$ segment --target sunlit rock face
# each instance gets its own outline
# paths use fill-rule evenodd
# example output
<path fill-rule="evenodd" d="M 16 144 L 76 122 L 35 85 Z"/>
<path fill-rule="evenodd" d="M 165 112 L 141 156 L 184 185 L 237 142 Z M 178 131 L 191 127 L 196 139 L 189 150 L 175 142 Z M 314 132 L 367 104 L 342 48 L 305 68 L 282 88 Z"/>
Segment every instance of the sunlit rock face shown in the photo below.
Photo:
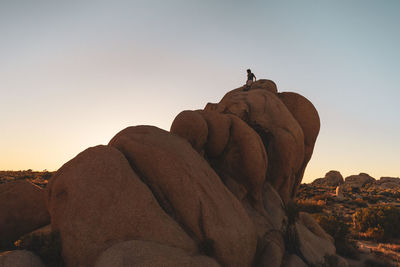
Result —
<path fill-rule="evenodd" d="M 258 185 L 267 180 L 278 191 L 286 204 L 295 195 L 297 188 L 300 184 L 307 164 L 311 157 L 316 139 L 320 128 L 320 122 L 318 114 L 311 102 L 299 94 L 289 92 L 277 93 L 276 84 L 268 80 L 258 80 L 248 91 L 238 88 L 227 93 L 218 104 L 208 104 L 203 111 L 185 111 L 178 115 L 171 126 L 171 131 L 187 139 L 197 151 L 205 157 L 220 175 L 222 179 L 227 176 L 244 187 L 247 193 L 256 201 L 260 198 L 257 191 Z M 253 171 L 258 173 L 248 173 Z"/>
<path fill-rule="evenodd" d="M 218 104 L 208 104 L 204 110 L 184 111 L 177 115 L 168 132 L 152 126 L 138 126 L 126 128 L 113 137 L 107 146 L 99 146 L 87 149 L 63 166 L 52 178 L 47 188 L 49 210 L 52 228 L 60 233 L 64 260 L 67 266 L 283 266 L 291 261 L 307 264 L 324 264 L 324 254 L 336 254 L 333 243 L 311 217 L 304 214 L 300 217 L 289 213 L 287 207 L 295 194 L 313 150 L 320 124 L 318 114 L 311 102 L 296 93 L 278 93 L 275 83 L 268 80 L 258 80 L 246 92 L 242 86 L 227 93 Z"/>

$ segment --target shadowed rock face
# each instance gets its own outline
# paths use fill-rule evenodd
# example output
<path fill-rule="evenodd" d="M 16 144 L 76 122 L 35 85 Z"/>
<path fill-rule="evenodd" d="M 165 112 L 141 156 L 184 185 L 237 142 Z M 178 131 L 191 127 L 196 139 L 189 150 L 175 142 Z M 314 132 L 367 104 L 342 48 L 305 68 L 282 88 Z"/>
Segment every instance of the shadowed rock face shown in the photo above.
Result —
<path fill-rule="evenodd" d="M 25 180 L 19 180 L 0 185 L 0 241 L 4 244 L 17 240 L 20 236 L 49 223 L 50 218 L 46 208 L 46 196 L 43 189 Z"/>
<path fill-rule="evenodd" d="M 150 126 L 129 127 L 121 131 L 105 146 L 89 148 L 67 163 L 53 176 L 47 188 L 49 209 L 52 229 L 60 232 L 64 259 L 68 266 L 179 266 L 282 266 L 286 264 L 285 255 L 289 255 L 288 247 L 299 246 L 296 256 L 292 254 L 292 259 L 309 264 L 319 264 L 323 260 L 322 253 L 334 254 L 335 250 L 331 240 L 327 240 L 322 229 L 318 228 L 312 218 L 306 215 L 289 222 L 285 212 L 285 206 L 294 196 L 312 152 L 319 129 L 319 117 L 313 105 L 306 98 L 294 93 L 278 93 L 274 82 L 267 80 L 258 80 L 248 91 L 238 88 L 227 93 L 218 104 L 208 104 L 204 110 L 184 111 L 176 117 L 169 132 Z M 325 247 L 320 248 L 319 240 L 323 241 Z M 295 244 L 284 244 L 291 239 Z"/>

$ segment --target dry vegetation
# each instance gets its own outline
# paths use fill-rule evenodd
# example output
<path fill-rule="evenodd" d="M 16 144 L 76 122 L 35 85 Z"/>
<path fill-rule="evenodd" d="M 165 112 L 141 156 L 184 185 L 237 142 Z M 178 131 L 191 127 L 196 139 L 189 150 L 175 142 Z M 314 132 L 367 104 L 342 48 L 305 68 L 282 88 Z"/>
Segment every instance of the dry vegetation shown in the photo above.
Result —
<path fill-rule="evenodd" d="M 343 199 L 338 199 L 335 194 L 335 187 L 314 186 L 307 184 L 302 184 L 299 190 L 296 201 L 297 209 L 311 213 L 325 230 L 327 232 L 334 237 L 338 254 L 356 261 L 362 259 L 364 266 L 400 266 L 400 193 L 395 190 L 387 189 L 378 190 L 375 186 L 372 191 L 370 187 L 366 186 L 359 188 L 349 188 L 345 190 Z"/>
<path fill-rule="evenodd" d="M 37 171 L 32 171 L 30 168 L 29 170 L 17 171 L 0 171 L 0 184 L 5 183 L 16 180 L 22 180 L 24 179 L 29 181 L 41 187 L 45 187 L 48 182 L 48 181 L 54 173 L 55 172 L 50 172 L 46 170 L 45 170 L 41 172 Z"/>

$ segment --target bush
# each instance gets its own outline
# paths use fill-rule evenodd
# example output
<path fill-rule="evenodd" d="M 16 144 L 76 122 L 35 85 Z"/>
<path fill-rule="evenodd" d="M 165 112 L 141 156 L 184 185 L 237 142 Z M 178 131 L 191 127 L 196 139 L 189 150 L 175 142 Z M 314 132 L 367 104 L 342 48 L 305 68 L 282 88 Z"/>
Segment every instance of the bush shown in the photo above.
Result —
<path fill-rule="evenodd" d="M 351 202 L 351 203 L 355 205 L 360 208 L 368 207 L 368 205 L 366 201 L 362 199 L 356 199 Z"/>
<path fill-rule="evenodd" d="M 326 216 L 319 216 L 315 218 L 317 221 L 324 230 L 334 238 L 335 242 L 335 246 L 338 254 L 346 257 L 358 259 L 358 255 L 355 243 L 349 240 L 348 238 L 350 231 L 350 226 L 333 216 L 328 217 Z"/>
<path fill-rule="evenodd" d="M 360 232 L 368 233 L 370 237 L 379 240 L 385 240 L 391 238 L 396 238 L 400 237 L 400 228 L 398 224 L 400 220 L 400 209 L 395 207 L 387 206 L 382 206 L 378 207 L 370 207 L 357 210 L 353 216 L 353 220 L 354 228 Z"/>
<path fill-rule="evenodd" d="M 322 212 L 324 207 L 326 204 L 327 203 L 323 200 L 306 199 L 304 200 L 298 200 L 296 204 L 297 205 L 297 209 L 300 211 L 311 213 L 318 213 Z"/>
<path fill-rule="evenodd" d="M 320 194 L 313 197 L 314 200 L 319 201 L 317 200 L 322 200 L 326 201 L 327 200 L 332 200 L 332 196 L 328 193 L 323 193 L 325 194 Z"/>

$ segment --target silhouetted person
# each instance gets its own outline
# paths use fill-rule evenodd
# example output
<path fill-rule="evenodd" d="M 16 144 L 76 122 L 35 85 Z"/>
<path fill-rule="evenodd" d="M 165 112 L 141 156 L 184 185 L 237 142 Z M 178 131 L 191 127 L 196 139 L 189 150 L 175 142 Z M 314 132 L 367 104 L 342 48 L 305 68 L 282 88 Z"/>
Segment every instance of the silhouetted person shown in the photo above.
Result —
<path fill-rule="evenodd" d="M 247 69 L 247 76 L 246 87 L 245 85 L 244 91 L 248 91 L 250 88 L 253 82 L 253 78 L 255 82 L 256 80 L 256 76 L 252 73 L 250 69 Z"/>

